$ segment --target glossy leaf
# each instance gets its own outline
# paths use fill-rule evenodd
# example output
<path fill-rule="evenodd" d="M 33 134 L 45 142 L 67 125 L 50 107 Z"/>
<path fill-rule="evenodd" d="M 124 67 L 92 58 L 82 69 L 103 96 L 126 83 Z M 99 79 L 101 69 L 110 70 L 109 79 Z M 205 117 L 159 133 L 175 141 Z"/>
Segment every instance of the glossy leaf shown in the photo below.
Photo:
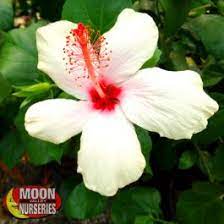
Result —
<path fill-rule="evenodd" d="M 196 163 L 197 159 L 197 155 L 195 151 L 191 151 L 189 150 L 184 152 L 183 152 L 180 158 L 179 163 L 179 168 L 182 169 L 188 169 L 190 168 Z"/>
<path fill-rule="evenodd" d="M 141 128 L 136 126 L 135 128 L 139 141 L 141 145 L 141 148 L 142 152 L 144 155 L 146 161 L 146 165 L 145 172 L 149 174 L 153 175 L 152 170 L 150 166 L 149 159 L 150 161 L 150 155 L 152 148 L 152 142 L 150 137 L 148 131 L 145 130 Z"/>
<path fill-rule="evenodd" d="M 224 94 L 217 92 L 212 92 L 214 93 L 210 93 L 210 96 L 214 99 L 216 100 L 219 105 L 220 109 L 223 109 L 224 105 Z"/>
<path fill-rule="evenodd" d="M 157 48 L 155 51 L 153 56 L 147 61 L 146 61 L 142 67 L 143 68 L 148 68 L 155 67 L 159 62 L 160 58 L 162 54 L 162 51 L 161 50 Z"/>
<path fill-rule="evenodd" d="M 211 171 L 214 178 L 216 180 L 222 182 L 220 181 L 224 181 L 224 161 L 223 163 L 224 159 L 224 146 L 222 143 L 216 150 L 215 155 L 211 158 L 210 163 Z"/>
<path fill-rule="evenodd" d="M 223 59 L 224 57 L 224 41 L 223 43 L 224 35 L 224 17 L 217 15 L 203 15 L 201 16 L 196 18 L 189 21 L 184 27 L 186 29 L 193 33 L 193 34 L 197 36 L 197 38 L 201 40 L 205 47 L 208 53 L 213 55 L 217 58 Z"/>
<path fill-rule="evenodd" d="M 176 0 L 160 0 L 160 2 L 165 12 L 165 19 L 164 17 L 165 25 L 164 23 L 165 33 L 168 35 L 170 35 L 176 32 L 181 26 L 185 21 L 188 13 L 191 7 L 191 0 L 184 0 L 180 1 Z"/>
<path fill-rule="evenodd" d="M 223 128 L 224 124 L 224 111 L 223 109 L 219 111 L 211 118 L 210 119 L 207 128 L 203 131 L 193 136 L 193 141 L 194 141 L 200 144 L 209 144 L 215 141 L 220 137 L 224 136 Z"/>
<path fill-rule="evenodd" d="M 11 87 L 9 83 L 3 78 L 1 74 L 0 75 L 0 103 L 9 95 L 11 91 Z"/>
<path fill-rule="evenodd" d="M 29 137 L 27 140 L 26 149 L 27 154 L 28 152 L 29 160 L 30 162 L 35 165 L 41 165 L 54 161 L 60 162 L 60 160 L 63 154 L 63 149 L 58 145 L 53 144 Z"/>
<path fill-rule="evenodd" d="M 10 30 L 8 29 L 12 28 L 13 24 L 13 18 L 14 14 L 13 9 L 13 0 L 1 0 L 0 3 L 0 30 Z"/>
<path fill-rule="evenodd" d="M 135 220 L 135 223 L 133 224 L 154 224 L 154 223 L 151 218 L 150 216 L 137 216 Z"/>
<path fill-rule="evenodd" d="M 18 134 L 11 131 L 3 137 L 4 138 L 0 140 L 0 160 L 2 160 L 7 166 L 7 167 L 11 169 L 12 168 L 19 163 L 22 156 L 25 150 L 25 145 L 23 145 L 21 140 Z"/>
<path fill-rule="evenodd" d="M 36 83 L 38 78 L 40 78 L 40 73 L 37 69 L 37 53 L 35 39 L 35 33 L 37 28 L 44 25 L 44 22 L 41 22 L 34 24 L 29 27 L 25 29 L 15 29 L 10 31 L 4 44 L 0 52 L 0 71 L 5 79 L 6 79 L 12 84 L 17 86 L 20 85 L 26 85 Z"/>
<path fill-rule="evenodd" d="M 177 216 L 180 223 L 185 224 L 212 224 L 210 223 L 223 224 L 224 222 L 224 203 L 223 199 L 224 189 L 223 187 L 218 185 L 206 183 L 198 183 L 194 184 L 192 190 L 188 190 L 182 193 L 179 199 L 177 206 Z"/>
<path fill-rule="evenodd" d="M 130 8 L 132 5 L 131 0 L 123 0 L 115 1 L 111 4 L 106 0 L 94 0 L 96 1 L 88 0 L 67 0 L 64 5 L 62 13 L 62 19 L 65 19 L 74 22 L 79 23 L 77 22 L 82 22 L 89 25 L 94 28 L 99 30 L 102 32 L 104 32 L 113 26 L 119 13 L 125 8 Z"/>
<path fill-rule="evenodd" d="M 135 222 L 135 217 L 137 216 L 146 215 L 150 215 L 156 217 L 158 217 L 161 211 L 160 210 L 160 196 L 159 192 L 155 189 L 151 188 L 135 187 L 137 188 L 132 188 L 128 190 L 123 190 L 117 194 L 117 195 L 112 203 L 112 220 L 114 224 L 134 224 Z"/>
<path fill-rule="evenodd" d="M 65 208 L 65 213 L 68 218 L 85 219 L 93 217 L 101 213 L 105 210 L 105 207 L 107 202 L 106 197 L 104 197 L 96 193 L 85 188 L 84 184 L 78 184 L 74 189 L 68 196 L 66 200 L 64 210 Z"/>

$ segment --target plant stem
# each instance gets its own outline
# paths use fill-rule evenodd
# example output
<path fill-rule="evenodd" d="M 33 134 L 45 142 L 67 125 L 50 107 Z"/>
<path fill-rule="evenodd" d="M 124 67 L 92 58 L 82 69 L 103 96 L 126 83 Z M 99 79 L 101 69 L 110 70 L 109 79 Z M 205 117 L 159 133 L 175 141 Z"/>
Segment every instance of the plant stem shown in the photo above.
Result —
<path fill-rule="evenodd" d="M 208 165 L 207 160 L 205 157 L 205 156 L 197 144 L 194 144 L 195 147 L 198 153 L 202 163 L 204 167 L 205 168 L 208 175 L 209 180 L 212 184 L 214 182 L 214 178 L 213 177 L 210 169 Z"/>

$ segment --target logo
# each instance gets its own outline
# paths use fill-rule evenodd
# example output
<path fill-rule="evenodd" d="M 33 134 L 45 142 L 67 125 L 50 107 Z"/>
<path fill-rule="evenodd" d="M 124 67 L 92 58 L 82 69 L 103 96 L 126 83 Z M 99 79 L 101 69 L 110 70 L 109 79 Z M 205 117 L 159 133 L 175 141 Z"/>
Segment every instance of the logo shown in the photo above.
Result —
<path fill-rule="evenodd" d="M 50 215 L 54 215 L 59 210 L 61 205 L 61 201 L 60 197 L 56 191 L 55 192 L 55 188 L 51 188 L 39 186 L 25 186 L 23 187 L 16 187 L 11 189 L 5 197 L 3 201 L 5 207 L 11 214 L 17 218 L 25 219 L 32 218 L 39 218 L 44 217 Z"/>

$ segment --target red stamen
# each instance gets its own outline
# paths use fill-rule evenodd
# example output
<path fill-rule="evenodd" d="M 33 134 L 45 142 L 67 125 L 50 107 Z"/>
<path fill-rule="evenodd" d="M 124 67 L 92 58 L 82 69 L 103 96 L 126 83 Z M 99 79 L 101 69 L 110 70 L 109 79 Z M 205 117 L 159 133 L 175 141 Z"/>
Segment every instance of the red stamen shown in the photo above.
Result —
<path fill-rule="evenodd" d="M 90 29 L 85 26 L 81 23 L 79 23 L 76 29 L 72 29 L 70 33 L 66 38 L 66 45 L 63 50 L 65 55 L 64 60 L 66 60 L 66 69 L 68 73 L 75 76 L 75 83 L 77 87 L 81 87 L 86 84 L 86 80 L 91 80 L 94 87 L 100 96 L 104 97 L 105 93 L 99 83 L 100 73 L 101 68 L 107 66 L 110 59 L 105 45 L 107 45 L 103 36 L 99 36 L 99 33 L 95 33 Z M 97 38 L 95 41 L 91 41 L 91 37 L 92 37 L 94 33 Z"/>

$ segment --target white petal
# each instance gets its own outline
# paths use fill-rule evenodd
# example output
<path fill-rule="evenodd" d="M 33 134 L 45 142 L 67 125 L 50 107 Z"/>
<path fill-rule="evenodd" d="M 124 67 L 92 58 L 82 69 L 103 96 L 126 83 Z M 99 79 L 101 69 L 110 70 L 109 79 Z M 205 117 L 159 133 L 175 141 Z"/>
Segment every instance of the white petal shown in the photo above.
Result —
<path fill-rule="evenodd" d="M 115 78 L 117 82 L 122 81 L 126 79 L 131 75 L 135 74 L 140 68 L 146 60 L 153 56 L 153 54 L 157 46 L 158 36 L 158 29 L 155 23 L 152 18 L 148 15 L 144 13 L 138 13 L 131 9 L 124 9 L 118 17 L 117 22 L 111 30 L 104 34 L 105 39 L 108 43 L 106 52 L 110 50 L 113 52 L 109 54 L 110 60 L 108 63 L 108 67 L 102 68 L 102 74 L 112 78 L 114 80 Z M 102 51 L 105 51 L 105 48 L 102 48 Z"/>
<path fill-rule="evenodd" d="M 87 102 L 81 101 L 77 101 L 65 99 L 50 99 L 52 100 L 47 100 L 39 102 L 31 106 L 26 113 L 25 118 L 25 127 L 27 131 L 31 136 L 47 141 L 57 144 L 64 142 L 82 131 L 82 128 L 86 121 L 89 115 L 89 107 Z"/>
<path fill-rule="evenodd" d="M 118 107 L 114 112 L 102 113 L 96 113 L 96 115 L 89 120 L 83 129 L 81 140 L 81 148 L 78 154 L 78 172 L 82 173 L 84 181 L 86 187 L 103 195 L 108 196 L 112 196 L 116 193 L 118 189 L 123 187 L 139 179 L 143 172 L 145 165 L 145 159 L 141 152 L 140 144 L 139 142 L 133 126 L 125 117 Z"/>
<path fill-rule="evenodd" d="M 164 70 L 157 68 L 152 69 L 145 69 L 138 72 L 136 76 L 128 81 L 124 85 L 124 96 L 121 103 L 123 109 L 127 117 L 134 123 L 150 131 L 157 132 L 161 136 L 173 139 L 187 139 L 191 138 L 193 134 L 201 131 L 207 127 L 207 119 L 213 115 L 218 109 L 218 104 L 203 91 L 203 85 L 200 76 L 196 72 L 190 71 L 173 72 Z"/>
<path fill-rule="evenodd" d="M 71 22 L 67 21 L 59 21 L 42 27 L 38 29 L 36 34 L 38 54 L 38 68 L 50 76 L 53 81 L 63 90 L 68 93 L 78 98 L 85 99 L 86 95 L 85 94 L 85 90 L 81 87 L 77 87 L 74 74 L 69 74 L 66 70 L 66 61 L 62 59 L 66 57 L 63 50 L 66 44 L 66 35 L 67 37 L 72 29 L 76 29 L 77 25 Z"/>

